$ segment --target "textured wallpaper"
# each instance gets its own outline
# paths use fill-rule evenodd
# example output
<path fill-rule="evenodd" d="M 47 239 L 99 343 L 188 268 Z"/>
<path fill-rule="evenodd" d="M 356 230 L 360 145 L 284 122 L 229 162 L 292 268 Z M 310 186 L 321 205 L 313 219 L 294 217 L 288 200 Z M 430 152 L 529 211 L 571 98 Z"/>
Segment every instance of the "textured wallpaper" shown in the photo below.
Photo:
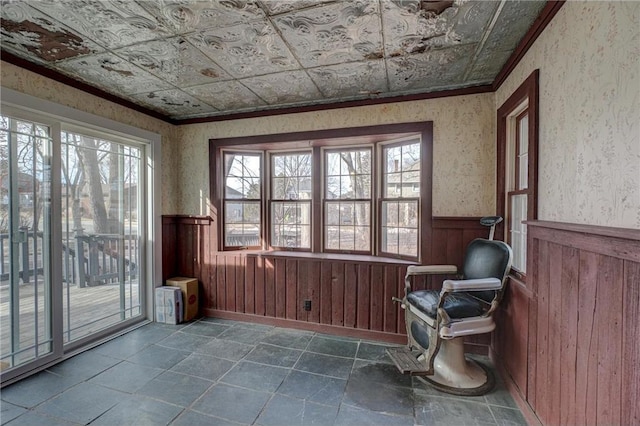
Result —
<path fill-rule="evenodd" d="M 209 138 L 220 138 L 268 134 L 422 121 L 434 121 L 434 131 L 433 166 L 434 170 L 433 191 L 433 214 L 437 216 L 477 216 L 491 214 L 495 211 L 495 172 L 494 97 L 492 93 L 475 95 L 331 110 L 182 126 L 180 128 L 180 157 L 178 169 L 178 179 L 180 186 L 178 197 L 179 214 L 207 214 L 209 197 L 208 142 Z"/>
<path fill-rule="evenodd" d="M 544 220 L 617 227 L 640 228 L 640 2 L 582 2 L 572 1 L 565 4 L 496 94 L 496 108 L 500 106 L 534 69 L 540 68 L 539 205 L 539 219 Z"/>
<path fill-rule="evenodd" d="M 94 96 L 5 62 L 2 62 L 0 68 L 2 86 L 43 99 L 70 107 L 159 134 L 162 136 L 162 177 L 163 189 L 162 210 L 163 214 L 173 213 L 177 211 L 176 204 L 177 185 L 175 174 L 177 164 L 175 150 L 177 139 L 177 127 L 119 105 Z"/>

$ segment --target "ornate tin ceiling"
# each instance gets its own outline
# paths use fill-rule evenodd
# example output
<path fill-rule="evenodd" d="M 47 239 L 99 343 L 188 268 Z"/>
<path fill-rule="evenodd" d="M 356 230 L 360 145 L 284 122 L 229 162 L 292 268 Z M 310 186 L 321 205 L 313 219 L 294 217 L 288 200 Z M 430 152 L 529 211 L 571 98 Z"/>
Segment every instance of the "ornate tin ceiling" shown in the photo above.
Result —
<path fill-rule="evenodd" d="M 318 0 L 259 0 L 251 1 L 229 0 L 1 0 L 1 46 L 3 50 L 175 119 L 181 119 L 304 105 L 422 93 L 490 84 L 546 4 L 544 1 L 522 1 Z"/>

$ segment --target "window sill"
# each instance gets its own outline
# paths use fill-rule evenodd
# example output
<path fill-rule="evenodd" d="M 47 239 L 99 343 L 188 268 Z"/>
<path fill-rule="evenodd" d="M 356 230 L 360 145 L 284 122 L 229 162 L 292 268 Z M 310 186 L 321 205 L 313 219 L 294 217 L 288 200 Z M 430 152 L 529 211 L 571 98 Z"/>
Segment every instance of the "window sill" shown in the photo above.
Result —
<path fill-rule="evenodd" d="M 283 251 L 253 251 L 249 252 L 245 252 L 247 256 L 258 257 L 267 257 L 290 258 L 302 259 L 323 260 L 333 261 L 356 262 L 368 263 L 389 264 L 418 265 L 418 262 L 399 259 L 376 256 L 332 253 L 319 253 L 305 252 Z"/>

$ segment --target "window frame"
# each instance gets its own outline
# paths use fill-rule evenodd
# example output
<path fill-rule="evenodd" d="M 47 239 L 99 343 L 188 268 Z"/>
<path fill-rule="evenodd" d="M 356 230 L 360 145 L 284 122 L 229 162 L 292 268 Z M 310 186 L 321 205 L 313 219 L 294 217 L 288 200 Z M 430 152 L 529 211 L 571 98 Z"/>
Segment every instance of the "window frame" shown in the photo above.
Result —
<path fill-rule="evenodd" d="M 222 251 L 253 250 L 260 249 L 263 247 L 265 239 L 265 231 L 264 227 L 265 219 L 265 209 L 263 201 L 265 197 L 265 165 L 264 152 L 255 150 L 242 150 L 226 149 L 221 151 L 221 157 L 220 166 L 222 174 L 222 182 L 220 190 L 221 200 L 220 208 L 221 224 L 221 239 Z M 249 199 L 243 198 L 239 199 L 227 198 L 225 189 L 227 176 L 224 170 L 224 158 L 226 154 L 239 155 L 256 155 L 260 157 L 260 163 L 261 171 L 259 179 L 260 181 L 260 197 L 257 199 Z M 227 224 L 226 219 L 226 202 L 255 202 L 259 203 L 260 209 L 260 231 L 258 235 L 259 244 L 254 246 L 228 246 L 226 243 L 225 225 Z"/>
<path fill-rule="evenodd" d="M 497 110 L 497 186 L 497 214 L 505 218 L 498 231 L 497 237 L 509 240 L 511 195 L 527 195 L 527 221 L 537 220 L 537 186 L 538 178 L 537 167 L 539 128 L 539 70 L 536 69 Z M 518 180 L 515 174 L 519 167 L 515 154 L 509 151 L 509 143 L 510 121 L 521 117 L 526 110 L 528 117 L 528 128 L 527 189 L 520 190 Z M 517 270 L 512 267 L 510 275 L 519 280 L 526 283 L 527 274 Z M 518 191 L 509 191 L 511 178 Z M 530 242 L 527 238 L 526 249 L 526 254 L 531 253 Z M 532 270 L 528 263 L 531 256 L 527 256 L 526 270 Z M 513 171 L 508 169 L 510 162 L 514 162 Z M 516 149 L 511 151 L 519 152 L 518 141 L 516 141 Z M 526 109 L 521 108 L 526 102 Z"/>
<path fill-rule="evenodd" d="M 268 166 L 265 170 L 266 194 L 269 194 L 266 198 L 266 227 L 265 232 L 267 236 L 266 240 L 269 248 L 273 250 L 278 250 L 308 252 L 313 250 L 314 228 L 313 224 L 314 218 L 313 212 L 314 194 L 313 186 L 314 172 L 314 154 L 312 149 L 300 149 L 298 150 L 265 150 L 264 154 L 268 159 Z M 311 173 L 310 175 L 312 184 L 311 191 L 311 196 L 309 200 L 302 200 L 298 199 L 294 200 L 280 199 L 274 198 L 273 187 L 273 157 L 280 155 L 299 155 L 301 154 L 309 154 L 311 158 Z M 274 203 L 290 202 L 300 204 L 309 204 L 310 213 L 309 218 L 310 237 L 309 247 L 299 247 L 279 246 L 274 244 L 273 237 L 273 233 L 274 225 L 272 215 L 272 207 Z"/>
<path fill-rule="evenodd" d="M 377 153 L 379 144 L 404 138 L 419 136 L 421 143 L 421 184 L 419 202 L 419 237 L 417 257 L 384 255 L 379 252 L 378 240 L 379 230 L 378 218 L 380 214 L 378 203 L 378 171 L 372 172 L 372 218 L 371 229 L 372 235 L 370 256 L 374 257 L 404 259 L 414 262 L 431 262 L 432 217 L 433 121 L 406 123 L 288 133 L 214 139 L 209 139 L 211 216 L 216 224 L 217 231 L 212 238 L 213 246 L 219 251 L 234 250 L 224 247 L 224 234 L 222 204 L 223 171 L 221 152 L 227 150 L 262 152 L 264 162 L 270 152 L 287 151 L 304 151 L 312 148 L 312 194 L 311 231 L 312 239 L 310 252 L 329 255 L 358 254 L 351 251 L 323 251 L 324 204 L 322 198 L 324 191 L 324 160 L 323 149 L 356 147 L 373 144 L 373 170 L 377 168 Z M 270 225 L 267 212 L 269 205 L 265 191 L 268 180 L 266 164 L 263 168 L 263 213 L 262 246 L 251 249 L 258 250 L 281 250 L 269 245 Z"/>
<path fill-rule="evenodd" d="M 376 148 L 374 144 L 360 144 L 358 145 L 348 145 L 337 147 L 325 147 L 321 149 L 322 175 L 321 177 L 322 185 L 321 195 L 322 199 L 322 212 L 320 228 L 321 240 L 321 253 L 373 255 L 375 252 L 375 242 L 377 213 L 375 207 L 376 194 L 375 190 Z M 327 158 L 328 153 L 356 151 L 355 150 L 369 150 L 371 156 L 370 193 L 370 198 L 348 198 L 328 199 L 327 194 L 328 163 Z M 338 250 L 326 248 L 326 230 L 329 225 L 327 223 L 327 207 L 330 202 L 360 203 L 368 203 L 370 215 L 369 220 L 369 250 Z"/>

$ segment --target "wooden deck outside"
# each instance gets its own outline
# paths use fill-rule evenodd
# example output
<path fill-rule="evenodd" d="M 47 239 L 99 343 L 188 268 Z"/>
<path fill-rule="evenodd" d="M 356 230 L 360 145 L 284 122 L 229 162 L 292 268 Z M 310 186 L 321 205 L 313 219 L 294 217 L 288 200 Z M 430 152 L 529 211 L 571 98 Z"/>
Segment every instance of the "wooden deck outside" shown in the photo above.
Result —
<path fill-rule="evenodd" d="M 138 284 L 136 280 L 131 283 L 125 283 L 124 294 L 125 311 L 121 312 L 121 286 L 117 284 L 108 284 L 81 288 L 74 284 L 63 283 L 63 307 L 64 343 L 83 337 L 117 323 L 123 319 L 138 315 L 140 311 L 139 304 Z M 42 277 L 38 277 L 37 292 L 35 280 L 19 286 L 20 298 L 20 349 L 34 345 L 37 330 L 38 341 L 46 340 L 45 305 L 45 294 Z M 9 281 L 0 281 L 0 361 L 11 363 L 11 339 L 10 302 L 11 298 Z M 34 358 L 35 349 L 16 355 L 15 363 Z M 39 348 L 40 353 L 48 351 L 46 344 Z"/>

